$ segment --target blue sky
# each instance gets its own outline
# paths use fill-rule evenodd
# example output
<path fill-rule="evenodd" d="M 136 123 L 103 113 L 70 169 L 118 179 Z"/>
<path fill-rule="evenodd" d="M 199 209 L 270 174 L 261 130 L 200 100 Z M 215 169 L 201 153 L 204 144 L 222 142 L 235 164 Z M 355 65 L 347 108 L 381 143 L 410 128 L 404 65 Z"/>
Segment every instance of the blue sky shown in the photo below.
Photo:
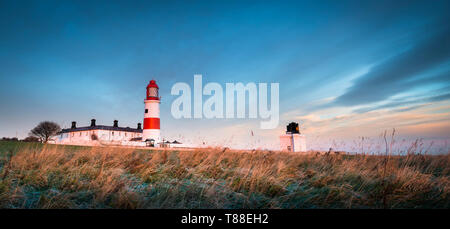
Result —
<path fill-rule="evenodd" d="M 88 125 L 91 118 L 96 118 L 99 124 L 110 124 L 117 118 L 120 125 L 134 127 L 137 122 L 142 122 L 145 87 L 150 79 L 156 79 L 161 89 L 161 126 L 163 136 L 188 142 L 205 141 L 212 144 L 252 147 L 274 148 L 278 147 L 278 136 L 290 120 L 300 122 L 303 132 L 311 139 L 309 148 L 328 148 L 335 141 L 349 141 L 361 136 L 376 137 L 385 130 L 396 128 L 400 138 L 421 138 L 440 141 L 442 147 L 448 151 L 447 141 L 450 136 L 450 80 L 450 31 L 447 14 L 450 9 L 449 1 L 210 1 L 0 1 L 0 108 L 0 136 L 24 136 L 41 120 L 52 120 L 67 128 L 73 119 L 80 125 Z M 259 120 L 175 120 L 170 113 L 170 104 L 177 97 L 170 95 L 171 86 L 178 81 L 193 84 L 193 74 L 203 74 L 203 82 L 217 82 L 223 84 L 230 82 L 280 82 L 280 108 L 281 118 L 279 128 L 265 131 L 258 129 Z"/>

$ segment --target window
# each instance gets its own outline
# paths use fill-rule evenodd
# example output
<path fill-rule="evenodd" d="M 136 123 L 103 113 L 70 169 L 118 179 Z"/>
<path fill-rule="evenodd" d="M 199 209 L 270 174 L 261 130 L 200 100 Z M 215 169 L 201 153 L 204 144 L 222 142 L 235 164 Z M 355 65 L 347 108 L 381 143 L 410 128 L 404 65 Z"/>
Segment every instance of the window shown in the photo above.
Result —
<path fill-rule="evenodd" d="M 145 109 L 145 113 L 148 113 L 148 109 Z"/>
<path fill-rule="evenodd" d="M 112 132 L 113 137 L 114 136 L 114 132 Z"/>
<path fill-rule="evenodd" d="M 156 88 L 150 88 L 149 91 L 149 96 L 152 97 L 158 97 L 158 89 Z"/>

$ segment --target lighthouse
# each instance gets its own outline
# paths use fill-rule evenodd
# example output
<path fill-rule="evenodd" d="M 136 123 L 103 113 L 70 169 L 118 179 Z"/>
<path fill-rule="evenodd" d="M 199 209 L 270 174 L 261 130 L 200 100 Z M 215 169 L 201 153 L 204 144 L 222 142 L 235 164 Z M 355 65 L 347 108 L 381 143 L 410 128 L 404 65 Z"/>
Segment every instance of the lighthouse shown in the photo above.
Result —
<path fill-rule="evenodd" d="M 161 142 L 160 131 L 160 117 L 159 104 L 160 106 L 159 88 L 155 80 L 151 80 L 148 85 L 146 89 L 147 89 L 146 93 L 145 106 L 144 122 L 143 135 L 142 140 L 146 142 L 150 146 L 157 146 L 158 143 Z"/>
<path fill-rule="evenodd" d="M 305 135 L 301 134 L 299 130 L 299 126 L 298 123 L 292 122 L 286 127 L 286 134 L 281 135 L 280 138 L 280 147 L 282 151 L 301 152 L 306 152 L 306 140 Z"/>

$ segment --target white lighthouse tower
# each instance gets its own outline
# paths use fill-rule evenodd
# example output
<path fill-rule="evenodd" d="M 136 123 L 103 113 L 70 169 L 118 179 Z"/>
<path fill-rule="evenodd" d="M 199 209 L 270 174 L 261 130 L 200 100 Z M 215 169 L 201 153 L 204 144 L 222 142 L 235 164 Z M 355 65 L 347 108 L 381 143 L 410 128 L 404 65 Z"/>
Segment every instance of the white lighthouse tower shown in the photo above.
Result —
<path fill-rule="evenodd" d="M 301 152 L 306 152 L 306 139 L 304 135 L 300 133 L 298 123 L 292 122 L 287 126 L 287 129 L 286 134 L 281 135 L 280 138 L 280 147 L 282 151 Z"/>
<path fill-rule="evenodd" d="M 147 142 L 147 145 L 153 146 L 157 146 L 161 142 L 160 131 L 160 112 L 159 108 L 160 102 L 159 91 L 158 93 L 159 88 L 155 80 L 151 80 L 148 85 L 146 89 L 147 89 L 146 98 L 144 102 L 145 104 L 144 124 L 142 140 Z"/>

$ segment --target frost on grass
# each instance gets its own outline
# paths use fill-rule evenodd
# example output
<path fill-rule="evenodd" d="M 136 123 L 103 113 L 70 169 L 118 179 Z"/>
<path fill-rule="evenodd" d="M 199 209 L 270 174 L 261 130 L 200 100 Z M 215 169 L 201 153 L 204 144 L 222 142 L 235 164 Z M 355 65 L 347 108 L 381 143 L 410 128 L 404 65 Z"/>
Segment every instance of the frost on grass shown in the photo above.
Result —
<path fill-rule="evenodd" d="M 5 208 L 224 208 L 228 209 L 245 208 L 450 208 L 450 202 L 450 162 L 450 155 L 424 155 L 410 154 L 406 156 L 324 155 L 313 152 L 302 155 L 283 152 L 252 151 L 248 152 L 218 149 L 199 149 L 195 151 L 155 151 L 113 148 L 42 146 L 19 147 L 11 157 L 0 150 L 0 207 Z"/>

